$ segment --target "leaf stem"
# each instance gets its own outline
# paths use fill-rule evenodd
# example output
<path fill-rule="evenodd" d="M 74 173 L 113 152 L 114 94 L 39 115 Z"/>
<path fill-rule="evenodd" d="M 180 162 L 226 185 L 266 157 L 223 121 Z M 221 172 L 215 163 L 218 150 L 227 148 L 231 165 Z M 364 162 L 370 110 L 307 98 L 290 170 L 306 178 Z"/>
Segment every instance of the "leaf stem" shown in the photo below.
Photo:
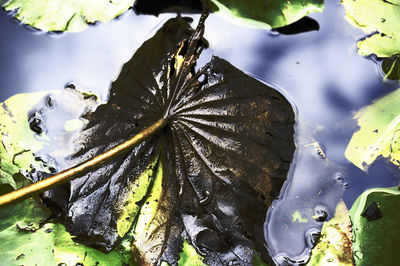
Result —
<path fill-rule="evenodd" d="M 11 192 L 0 196 L 0 207 L 4 207 L 50 189 L 54 187 L 78 177 L 98 167 L 120 155 L 132 149 L 157 132 L 164 128 L 168 124 L 168 120 L 164 118 L 161 118 L 154 123 L 137 134 L 130 139 L 101 154 L 100 154 L 89 160 L 78 165 L 56 174 L 48 178 Z"/>

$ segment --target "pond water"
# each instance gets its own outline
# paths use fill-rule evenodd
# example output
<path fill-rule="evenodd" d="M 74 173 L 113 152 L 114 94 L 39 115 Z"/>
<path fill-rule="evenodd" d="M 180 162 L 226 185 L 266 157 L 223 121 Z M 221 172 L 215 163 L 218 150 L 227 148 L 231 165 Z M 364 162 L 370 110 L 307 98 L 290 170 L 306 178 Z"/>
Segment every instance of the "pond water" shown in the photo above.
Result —
<path fill-rule="evenodd" d="M 315 230 L 319 231 L 322 224 L 311 218 L 317 209 L 324 209 L 331 218 L 337 203 L 342 197 L 349 208 L 358 195 L 367 188 L 398 185 L 400 178 L 398 171 L 383 159 L 377 160 L 366 173 L 351 164 L 344 156 L 344 152 L 353 132 L 357 130 L 357 124 L 352 118 L 354 112 L 378 98 L 398 88 L 398 83 L 383 82 L 375 62 L 356 53 L 356 41 L 366 35 L 346 22 L 344 9 L 338 1 L 326 1 L 324 13 L 311 15 L 319 24 L 320 30 L 292 35 L 282 35 L 266 30 L 251 29 L 233 24 L 212 13 L 207 21 L 205 34 L 211 49 L 206 52 L 206 56 L 213 54 L 225 59 L 238 68 L 259 79 L 276 85 L 296 107 L 298 113 L 297 140 L 298 152 L 290 173 L 290 181 L 286 183 L 280 198 L 269 211 L 266 235 L 269 249 L 278 264 L 291 260 L 300 262 L 306 258 Z M 142 15 L 129 11 L 113 21 L 93 26 L 81 33 L 65 34 L 45 34 L 21 25 L 4 12 L 0 12 L 0 30 L 2 38 L 0 45 L 0 103 L 16 93 L 50 90 L 61 90 L 72 81 L 77 87 L 94 92 L 106 102 L 111 82 L 117 77 L 124 63 L 129 60 L 139 46 L 154 34 L 172 14 L 163 14 L 158 17 Z M 303 146 L 314 141 L 318 142 L 327 159 L 319 157 L 314 146 Z M 297 210 L 308 222 L 292 223 L 292 214 Z M 200 16 L 194 14 L 194 24 Z"/>

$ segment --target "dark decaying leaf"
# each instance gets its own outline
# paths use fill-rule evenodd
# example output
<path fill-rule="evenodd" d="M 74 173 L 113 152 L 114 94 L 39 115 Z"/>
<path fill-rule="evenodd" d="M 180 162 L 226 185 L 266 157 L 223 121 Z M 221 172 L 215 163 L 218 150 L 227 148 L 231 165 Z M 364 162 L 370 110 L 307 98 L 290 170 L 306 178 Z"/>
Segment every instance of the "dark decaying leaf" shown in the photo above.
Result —
<path fill-rule="evenodd" d="M 295 120 L 292 107 L 280 93 L 240 71 L 221 58 L 215 57 L 203 68 L 196 73 L 194 64 L 206 42 L 202 37 L 204 20 L 200 22 L 197 30 L 193 31 L 183 18 L 168 20 L 151 40 L 146 41 L 125 66 L 117 80 L 112 85 L 109 101 L 84 117 L 89 121 L 82 134 L 79 150 L 69 162 L 74 165 L 103 152 L 133 136 L 166 114 L 169 123 L 165 128 L 129 152 L 70 183 L 70 195 L 65 205 L 67 229 L 82 241 L 109 251 L 125 234 L 117 229 L 122 216 L 129 220 L 128 224 L 134 226 L 141 223 L 137 217 L 126 217 L 121 214 L 129 197 L 140 192 L 139 179 L 148 178 L 145 196 L 135 204 L 142 210 L 151 206 L 154 213 L 146 224 L 144 233 L 139 230 L 140 239 L 135 239 L 133 249 L 140 265 L 155 264 L 162 260 L 172 264 L 177 263 L 184 239 L 205 257 L 205 263 L 212 265 L 221 265 L 229 263 L 250 264 L 256 249 L 264 260 L 269 260 L 263 233 L 263 225 L 268 206 L 278 194 L 285 179 L 294 152 L 293 127 Z M 132 190 L 133 184 L 137 184 L 137 190 Z"/>

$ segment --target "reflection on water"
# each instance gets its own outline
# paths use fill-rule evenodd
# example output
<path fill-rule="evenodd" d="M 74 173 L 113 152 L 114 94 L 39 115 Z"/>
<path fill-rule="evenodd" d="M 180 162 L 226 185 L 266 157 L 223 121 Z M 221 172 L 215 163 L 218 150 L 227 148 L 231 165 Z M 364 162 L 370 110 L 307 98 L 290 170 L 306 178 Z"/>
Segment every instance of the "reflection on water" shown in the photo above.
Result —
<path fill-rule="evenodd" d="M 75 82 L 82 88 L 96 92 L 105 101 L 107 97 L 110 84 L 118 75 L 123 63 L 128 61 L 143 41 L 151 36 L 155 27 L 159 27 L 165 19 L 151 16 L 135 16 L 133 11 L 129 11 L 112 22 L 90 27 L 89 30 L 79 33 L 55 34 L 46 34 L 20 26 L 16 21 L 7 16 L 5 12 L 0 12 L 0 31 L 2 35 L 2 41 L 0 45 L 0 74 L 1 102 L 15 93 L 38 91 L 54 89 L 61 89 L 70 82 Z"/>
<path fill-rule="evenodd" d="M 313 219 L 316 206 L 323 206 L 331 219 L 336 204 L 342 195 L 348 207 L 363 190 L 376 186 L 391 186 L 399 184 L 399 175 L 396 168 L 387 165 L 385 160 L 379 160 L 365 173 L 349 163 L 344 157 L 344 151 L 353 133 L 357 129 L 356 122 L 352 120 L 352 113 L 363 106 L 370 104 L 373 100 L 397 88 L 398 84 L 382 82 L 374 62 L 356 54 L 356 40 L 364 36 L 363 32 L 352 27 L 344 20 L 344 10 L 338 1 L 326 1 L 325 13 L 311 15 L 319 24 L 321 30 L 286 36 L 263 30 L 255 30 L 238 26 L 213 15 L 206 21 L 206 36 L 214 54 L 227 60 L 241 70 L 278 85 L 295 105 L 302 117 L 319 130 L 313 137 L 324 147 L 327 160 L 318 159 L 311 149 L 299 150 L 296 164 L 292 165 L 292 180 L 286 184 L 279 200 L 270 211 L 266 227 L 270 251 L 279 262 L 281 257 L 298 258 L 306 253 L 315 228 L 319 229 L 322 223 Z M 0 30 L 3 40 L 0 44 L 0 102 L 17 93 L 57 89 L 62 90 L 67 83 L 74 82 L 81 88 L 93 91 L 106 101 L 110 84 L 117 76 L 124 62 L 128 61 L 138 47 L 155 32 L 170 15 L 152 16 L 138 16 L 129 11 L 116 20 L 95 26 L 82 33 L 55 35 L 44 34 L 22 27 L 3 12 L 0 13 Z M 351 185 L 345 190 L 337 181 L 336 174 L 348 171 L 346 181 Z M 292 222 L 294 211 L 300 212 L 299 220 L 308 222 Z M 285 233 L 283 226 L 291 227 Z M 196 22 L 199 16 L 193 16 Z"/>

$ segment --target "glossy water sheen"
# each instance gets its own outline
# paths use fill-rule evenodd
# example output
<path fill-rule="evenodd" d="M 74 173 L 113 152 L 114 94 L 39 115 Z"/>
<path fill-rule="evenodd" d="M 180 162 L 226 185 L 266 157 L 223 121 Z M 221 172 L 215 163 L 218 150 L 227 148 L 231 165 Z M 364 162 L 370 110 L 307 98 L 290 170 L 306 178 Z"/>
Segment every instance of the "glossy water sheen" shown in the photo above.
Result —
<path fill-rule="evenodd" d="M 338 200 L 343 197 L 348 207 L 363 190 L 377 186 L 391 186 L 399 184 L 399 175 L 395 168 L 380 160 L 371 166 L 367 175 L 344 159 L 344 151 L 356 127 L 356 123 L 352 120 L 352 113 L 398 87 L 398 85 L 382 82 L 375 63 L 356 54 L 356 40 L 364 36 L 363 32 L 352 27 L 344 20 L 344 10 L 338 1 L 326 1 L 325 13 L 311 15 L 319 24 L 321 30 L 289 36 L 278 35 L 271 32 L 240 27 L 223 20 L 212 14 L 206 22 L 206 35 L 214 54 L 227 60 L 238 68 L 261 79 L 277 84 L 298 109 L 300 120 L 298 124 L 298 148 L 315 138 L 322 147 L 327 159 L 319 157 L 316 150 L 310 146 L 298 150 L 296 163 L 292 165 L 291 179 L 270 211 L 266 227 L 267 240 L 271 254 L 279 263 L 284 261 L 305 259 L 314 232 L 319 230 L 321 223 L 311 218 L 322 207 L 330 218 Z M 107 100 L 110 84 L 117 76 L 124 62 L 128 61 L 138 47 L 155 32 L 170 15 L 154 16 L 137 16 L 129 11 L 116 20 L 95 26 L 82 33 L 55 35 L 43 34 L 21 26 L 4 13 L 0 12 L 0 31 L 2 38 L 0 45 L 0 102 L 17 93 L 56 89 L 62 89 L 67 83 L 75 82 L 78 87 L 96 92 L 103 100 Z M 303 217 L 308 217 L 307 222 L 292 222 L 292 213 L 297 210 Z M 322 128 L 315 134 L 316 127 Z"/>

